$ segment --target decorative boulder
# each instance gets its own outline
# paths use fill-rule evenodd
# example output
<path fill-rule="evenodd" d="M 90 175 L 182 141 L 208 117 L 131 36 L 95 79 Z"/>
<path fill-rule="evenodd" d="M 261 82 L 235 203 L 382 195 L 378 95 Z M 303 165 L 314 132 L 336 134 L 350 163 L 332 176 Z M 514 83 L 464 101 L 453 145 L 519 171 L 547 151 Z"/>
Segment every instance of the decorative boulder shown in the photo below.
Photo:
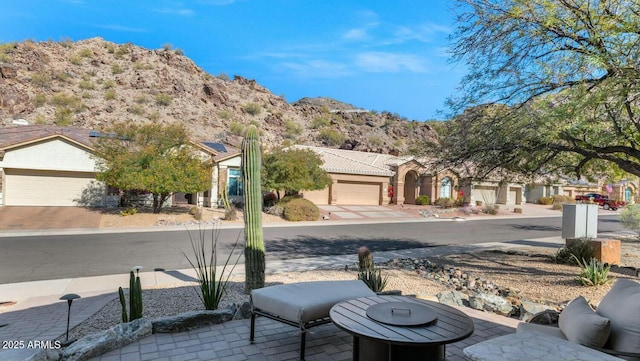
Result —
<path fill-rule="evenodd" d="M 470 307 L 476 309 L 491 312 L 505 316 L 510 316 L 513 311 L 513 307 L 511 303 L 504 298 L 499 296 L 483 293 L 475 295 L 469 295 L 469 301 Z"/>
<path fill-rule="evenodd" d="M 156 319 L 153 322 L 153 333 L 170 333 L 181 332 L 212 324 L 218 324 L 232 320 L 234 316 L 234 310 L 228 309 L 221 309 L 223 310 L 201 311 L 195 311 L 187 312 L 174 316 L 165 317 Z"/>

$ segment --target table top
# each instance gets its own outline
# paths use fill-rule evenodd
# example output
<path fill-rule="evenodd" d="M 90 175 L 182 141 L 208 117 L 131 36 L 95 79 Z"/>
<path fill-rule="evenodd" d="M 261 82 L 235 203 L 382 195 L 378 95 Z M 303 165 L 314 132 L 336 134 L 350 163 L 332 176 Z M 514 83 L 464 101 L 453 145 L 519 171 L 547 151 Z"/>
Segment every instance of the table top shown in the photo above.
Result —
<path fill-rule="evenodd" d="M 538 332 L 527 332 L 510 334 L 484 341 L 468 347 L 463 350 L 464 354 L 470 358 L 477 361 L 509 361 L 532 360 L 546 361 L 569 360 L 596 361 L 624 361 L 621 359 L 598 351 L 587 347 L 558 338 L 545 335 Z"/>
<path fill-rule="evenodd" d="M 431 346 L 447 344 L 467 338 L 473 333 L 474 327 L 472 319 L 462 312 L 452 307 L 435 302 L 403 296 L 375 296 L 344 301 L 333 306 L 330 311 L 330 318 L 337 327 L 353 335 L 396 345 Z M 384 302 L 409 302 L 428 306 L 438 314 L 435 323 L 417 326 L 396 326 L 377 322 L 367 316 L 366 312 L 369 307 Z"/>

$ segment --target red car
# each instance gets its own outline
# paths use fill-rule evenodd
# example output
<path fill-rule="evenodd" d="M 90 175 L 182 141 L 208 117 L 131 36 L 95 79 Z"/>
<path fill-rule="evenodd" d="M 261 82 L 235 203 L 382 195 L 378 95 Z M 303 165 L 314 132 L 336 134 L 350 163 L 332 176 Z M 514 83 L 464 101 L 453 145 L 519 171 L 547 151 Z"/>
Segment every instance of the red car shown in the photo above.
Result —
<path fill-rule="evenodd" d="M 619 208 L 623 207 L 627 204 L 623 201 L 621 201 L 610 199 L 606 195 L 595 193 L 588 193 L 583 195 L 579 195 L 575 197 L 576 202 L 581 203 L 596 203 L 601 206 L 606 210 L 610 209 L 615 211 Z"/>

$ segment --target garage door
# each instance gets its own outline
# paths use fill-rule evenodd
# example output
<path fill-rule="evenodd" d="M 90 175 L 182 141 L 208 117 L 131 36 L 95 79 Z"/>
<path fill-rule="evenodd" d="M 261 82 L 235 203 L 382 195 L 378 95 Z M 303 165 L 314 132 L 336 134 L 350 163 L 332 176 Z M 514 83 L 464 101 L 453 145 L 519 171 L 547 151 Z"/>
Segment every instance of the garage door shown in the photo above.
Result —
<path fill-rule="evenodd" d="M 496 204 L 496 199 L 495 188 L 486 186 L 485 187 L 481 186 L 475 186 L 472 192 L 472 196 L 474 201 L 481 201 L 485 204 Z"/>
<path fill-rule="evenodd" d="M 92 173 L 76 172 L 37 171 L 27 170 L 5 169 L 5 177 L 6 183 L 4 187 L 5 199 L 5 205 L 12 206 L 74 206 L 81 205 L 83 200 L 87 205 L 101 198 L 101 187 L 97 186 Z"/>
<path fill-rule="evenodd" d="M 322 190 L 310 191 L 303 191 L 303 197 L 311 201 L 317 205 L 328 205 L 329 203 L 329 187 L 326 188 Z"/>
<path fill-rule="evenodd" d="M 377 183 L 364 183 L 356 182 L 352 183 L 346 182 L 337 182 L 337 200 L 336 204 L 343 205 L 380 205 L 381 184 Z"/>

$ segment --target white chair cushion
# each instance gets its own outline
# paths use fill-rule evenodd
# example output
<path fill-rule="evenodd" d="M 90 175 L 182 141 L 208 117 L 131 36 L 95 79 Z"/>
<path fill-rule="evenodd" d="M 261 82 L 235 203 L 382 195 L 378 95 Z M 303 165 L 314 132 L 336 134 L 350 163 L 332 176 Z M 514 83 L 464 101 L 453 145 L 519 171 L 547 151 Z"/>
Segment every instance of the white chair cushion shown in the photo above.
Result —
<path fill-rule="evenodd" d="M 304 282 L 271 286 L 251 291 L 251 301 L 252 307 L 287 320 L 302 324 L 327 317 L 332 306 L 342 301 L 358 298 L 375 296 L 376 294 L 367 287 L 365 283 L 359 280 L 351 281 L 324 281 Z"/>

